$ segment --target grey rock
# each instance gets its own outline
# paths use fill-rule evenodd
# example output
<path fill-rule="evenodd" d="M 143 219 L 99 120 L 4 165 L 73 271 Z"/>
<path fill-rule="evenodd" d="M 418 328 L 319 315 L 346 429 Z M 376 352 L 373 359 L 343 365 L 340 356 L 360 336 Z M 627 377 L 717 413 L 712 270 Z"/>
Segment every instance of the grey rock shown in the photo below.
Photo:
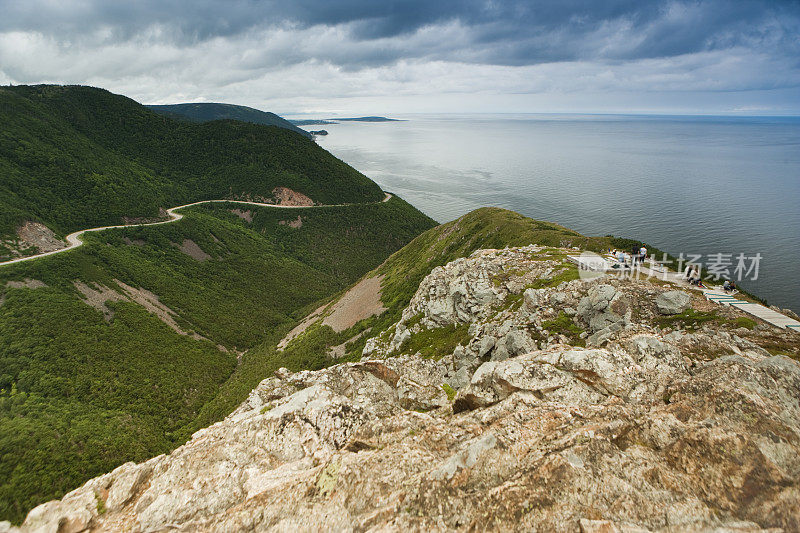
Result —
<path fill-rule="evenodd" d="M 511 330 L 504 338 L 505 346 L 508 354 L 513 357 L 528 352 L 532 351 L 535 347 L 530 337 L 523 330 Z"/>
<path fill-rule="evenodd" d="M 604 284 L 602 285 L 598 285 L 591 288 L 588 293 L 588 303 L 590 308 L 595 311 L 601 311 L 607 308 L 609 304 L 616 294 L 618 289 L 610 285 Z"/>
<path fill-rule="evenodd" d="M 469 385 L 472 373 L 469 367 L 465 365 L 461 367 L 450 377 L 445 380 L 450 386 L 457 390 L 465 387 Z"/>
<path fill-rule="evenodd" d="M 610 337 L 610 333 L 617 331 L 616 325 L 630 316 L 629 304 L 626 297 L 613 286 L 604 284 L 594 286 L 589 289 L 587 296 L 583 297 L 579 302 L 576 315 L 579 321 L 587 326 L 592 332 L 597 333 L 596 345 Z"/>
<path fill-rule="evenodd" d="M 659 312 L 665 315 L 672 315 L 680 313 L 689 308 L 691 297 L 683 291 L 673 290 L 661 293 L 656 298 L 655 302 Z"/>
<path fill-rule="evenodd" d="M 111 476 L 113 480 L 111 486 L 108 490 L 108 495 L 105 501 L 105 506 L 108 511 L 117 511 L 130 501 L 130 500 L 149 476 L 152 471 L 152 464 L 148 462 L 141 465 L 129 462 L 112 471 Z"/>
<path fill-rule="evenodd" d="M 400 406 L 405 409 L 420 410 L 426 411 L 441 407 L 448 404 L 447 397 L 440 385 L 441 382 L 435 385 L 429 384 L 421 384 L 411 379 L 405 377 L 401 377 L 397 384 L 397 393 Z"/>
<path fill-rule="evenodd" d="M 455 474 L 460 470 L 474 466 L 484 453 L 496 447 L 497 441 L 496 437 L 491 433 L 487 433 L 480 437 L 472 440 L 466 444 L 465 448 L 449 458 L 437 469 L 432 474 L 433 479 L 452 479 Z"/>
<path fill-rule="evenodd" d="M 526 289 L 523 294 L 523 299 L 524 305 L 528 311 L 535 311 L 539 306 L 539 292 L 535 289 Z"/>
<path fill-rule="evenodd" d="M 485 336 L 480 339 L 480 343 L 479 348 L 477 354 L 478 357 L 482 357 L 489 353 L 495 346 L 496 342 L 495 338 L 491 336 Z"/>
<path fill-rule="evenodd" d="M 549 299 L 552 305 L 560 305 L 564 303 L 567 299 L 567 294 L 563 292 L 555 292 L 550 294 Z"/>

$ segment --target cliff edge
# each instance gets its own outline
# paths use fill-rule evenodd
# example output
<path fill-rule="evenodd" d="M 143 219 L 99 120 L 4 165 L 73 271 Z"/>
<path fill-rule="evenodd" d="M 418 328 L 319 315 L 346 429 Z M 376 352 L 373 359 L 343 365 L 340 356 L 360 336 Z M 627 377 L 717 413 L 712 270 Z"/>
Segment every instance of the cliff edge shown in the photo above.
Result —
<path fill-rule="evenodd" d="M 709 301 L 655 281 L 601 278 L 584 281 L 564 259 L 569 250 L 526 246 L 501 250 L 480 250 L 432 270 L 423 280 L 400 319 L 387 330 L 370 332 L 362 360 L 294 374 L 283 368 L 262 382 L 229 417 L 195 434 L 182 448 L 140 464 L 129 463 L 31 511 L 20 531 L 179 531 L 444 530 L 649 531 L 800 531 L 800 365 L 774 346 L 796 346 L 796 334 L 742 321 L 731 309 L 704 323 Z"/>

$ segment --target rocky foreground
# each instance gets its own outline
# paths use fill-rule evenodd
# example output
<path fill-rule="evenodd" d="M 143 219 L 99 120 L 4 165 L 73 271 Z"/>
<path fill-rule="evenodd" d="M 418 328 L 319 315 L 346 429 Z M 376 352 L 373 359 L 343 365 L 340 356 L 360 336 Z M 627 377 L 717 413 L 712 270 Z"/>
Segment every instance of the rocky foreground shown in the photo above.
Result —
<path fill-rule="evenodd" d="M 30 512 L 21 531 L 120 531 L 513 530 L 602 532 L 681 531 L 800 531 L 800 365 L 788 356 L 772 354 L 761 346 L 797 343 L 793 332 L 780 333 L 768 326 L 738 327 L 736 310 L 720 310 L 719 319 L 688 329 L 662 319 L 711 304 L 672 287 L 646 281 L 568 279 L 562 251 L 525 248 L 480 252 L 431 271 L 394 328 L 372 336 L 361 362 L 336 365 L 322 371 L 280 372 L 264 380 L 229 418 L 195 434 L 185 446 L 139 465 L 130 463 Z M 464 342 L 439 359 L 426 359 L 408 351 L 416 335 L 442 330 L 464 335 Z"/>

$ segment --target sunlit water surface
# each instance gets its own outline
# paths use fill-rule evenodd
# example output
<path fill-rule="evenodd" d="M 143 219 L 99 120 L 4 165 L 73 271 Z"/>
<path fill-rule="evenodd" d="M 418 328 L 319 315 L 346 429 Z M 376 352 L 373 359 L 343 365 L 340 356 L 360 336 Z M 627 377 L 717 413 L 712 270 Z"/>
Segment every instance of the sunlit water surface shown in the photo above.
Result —
<path fill-rule="evenodd" d="M 402 122 L 367 123 L 351 122 L 306 128 L 324 128 L 331 134 L 318 137 L 318 143 L 380 184 L 385 189 L 399 195 L 441 223 L 483 206 L 501 206 L 537 219 L 552 221 L 588 235 L 611 234 L 640 239 L 674 254 L 762 254 L 758 280 L 741 284 L 774 304 L 800 310 L 800 118 L 641 117 L 629 116 L 515 115 L 409 116 Z"/>

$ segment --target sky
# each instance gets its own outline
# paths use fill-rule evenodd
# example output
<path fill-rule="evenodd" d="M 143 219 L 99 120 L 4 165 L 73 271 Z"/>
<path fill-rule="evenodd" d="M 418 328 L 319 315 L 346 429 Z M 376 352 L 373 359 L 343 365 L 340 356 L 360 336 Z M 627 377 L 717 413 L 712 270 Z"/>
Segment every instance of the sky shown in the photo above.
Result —
<path fill-rule="evenodd" d="M 800 115 L 800 1 L 645 0 L 543 1 L 462 0 L 213 0 L 0 0 L 0 84 L 60 83 L 93 85 L 126 95 L 142 103 L 227 102 L 290 115 L 321 115 L 431 113 L 620 113 Z"/>

